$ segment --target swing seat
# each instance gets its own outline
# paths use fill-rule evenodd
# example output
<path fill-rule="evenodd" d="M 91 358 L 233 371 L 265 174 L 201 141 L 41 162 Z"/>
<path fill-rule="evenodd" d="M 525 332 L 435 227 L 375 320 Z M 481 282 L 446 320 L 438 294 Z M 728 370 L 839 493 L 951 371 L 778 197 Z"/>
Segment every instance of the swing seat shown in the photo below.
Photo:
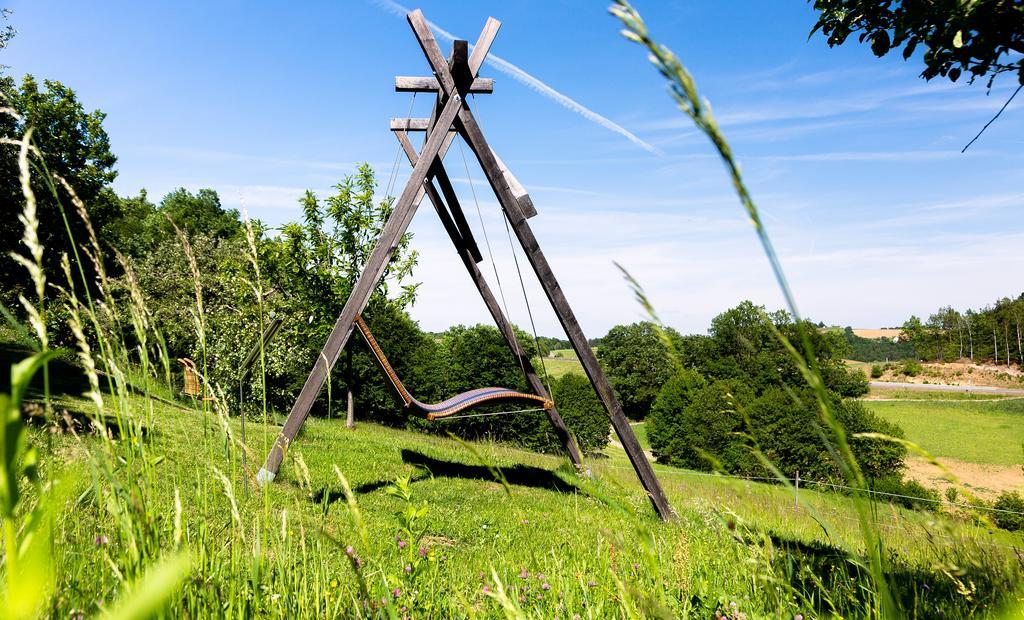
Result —
<path fill-rule="evenodd" d="M 546 411 L 554 407 L 553 401 L 540 396 L 500 387 L 489 387 L 479 388 L 462 393 L 435 404 L 424 403 L 414 398 L 401 381 L 390 364 L 369 328 L 361 316 L 357 316 L 354 322 L 374 355 L 392 387 L 404 404 L 406 409 L 431 421 L 457 414 L 484 404 L 510 403 L 538 405 Z"/>

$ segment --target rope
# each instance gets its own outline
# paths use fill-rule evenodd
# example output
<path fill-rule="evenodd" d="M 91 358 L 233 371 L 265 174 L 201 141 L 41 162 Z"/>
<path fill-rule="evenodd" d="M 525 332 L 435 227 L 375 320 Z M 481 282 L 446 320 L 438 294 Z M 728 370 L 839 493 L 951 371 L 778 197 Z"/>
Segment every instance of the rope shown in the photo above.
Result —
<path fill-rule="evenodd" d="M 549 396 L 554 403 L 556 398 L 551 388 L 550 377 L 546 369 L 546 365 L 541 350 L 531 306 L 526 292 L 524 280 L 521 271 L 518 259 L 518 254 L 513 243 L 508 218 L 503 218 L 505 222 L 505 227 L 522 291 L 524 302 L 526 306 L 531 327 L 534 342 L 538 358 L 541 364 L 544 380 Z"/>
<path fill-rule="evenodd" d="M 550 380 L 541 350 L 530 303 L 527 294 L 516 251 L 512 241 L 508 218 L 503 217 L 510 247 L 514 260 L 523 296 L 531 326 L 537 356 L 541 364 L 544 381 L 551 403 L 556 403 Z M 525 366 L 520 359 L 520 364 L 525 375 Z M 470 94 L 473 101 L 475 110 L 475 94 Z M 484 226 L 482 216 L 480 216 L 481 226 Z M 506 304 L 506 316 L 510 316 Z M 484 227 L 485 240 L 488 236 Z M 473 187 L 471 177 L 470 179 L 471 190 Z M 488 241 L 488 250 L 490 254 L 490 246 Z M 480 211 L 477 203 L 478 216 Z M 463 159 L 465 165 L 465 157 L 463 152 Z M 475 189 L 473 193 L 476 202 Z M 468 163 L 466 167 L 468 177 Z M 493 255 L 491 259 L 493 265 Z M 496 266 L 495 271 L 497 277 Z"/>
<path fill-rule="evenodd" d="M 459 419 L 496 416 L 545 411 L 545 408 L 529 408 L 531 409 L 512 410 L 493 412 L 489 412 L 470 414 L 455 415 L 436 418 L 434 421 L 439 421 Z"/>
<path fill-rule="evenodd" d="M 510 315 L 506 299 L 500 279 L 486 227 L 483 220 L 482 213 L 476 193 L 472 177 L 469 170 L 468 161 L 465 155 L 461 135 L 459 141 L 459 148 L 471 190 L 481 228 L 483 232 L 490 262 L 495 276 L 506 318 L 510 321 Z M 518 360 L 524 375 L 526 374 L 525 366 L 521 358 Z M 513 330 L 513 338 L 515 337 Z"/>
<path fill-rule="evenodd" d="M 392 169 L 387 186 L 386 185 L 385 197 L 390 196 L 395 184 L 399 160 L 402 153 L 402 148 L 401 143 L 399 143 L 393 163 Z M 412 113 L 417 93 L 413 92 L 408 112 L 405 117 L 407 126 Z"/>

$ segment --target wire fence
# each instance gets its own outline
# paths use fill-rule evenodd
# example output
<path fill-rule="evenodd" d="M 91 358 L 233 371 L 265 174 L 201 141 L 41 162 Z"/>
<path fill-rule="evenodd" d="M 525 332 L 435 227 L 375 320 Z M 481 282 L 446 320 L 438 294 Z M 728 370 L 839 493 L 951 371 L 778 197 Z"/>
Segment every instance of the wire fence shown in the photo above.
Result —
<path fill-rule="evenodd" d="M 799 504 L 799 488 L 796 484 L 859 492 L 874 496 L 878 496 L 910 499 L 914 501 L 923 501 L 978 510 L 1019 515 L 1024 515 L 1024 513 L 980 505 L 951 502 L 877 491 L 830 483 L 806 480 L 797 476 L 793 478 L 784 478 L 784 480 L 794 485 L 795 498 Z M 718 478 L 746 482 L 762 482 L 781 483 L 779 477 L 740 476 L 709 472 L 656 468 L 655 473 L 682 476 Z M 1018 554 L 1024 549 L 1023 545 L 1010 545 L 986 542 L 971 537 L 970 542 L 980 546 L 1010 550 Z M 860 520 L 836 510 L 814 508 L 814 513 L 827 515 L 831 518 L 856 523 Z M 876 526 L 888 530 L 910 533 L 915 529 L 905 522 L 901 525 L 878 522 Z M 956 542 L 964 542 L 957 537 L 940 534 L 926 529 L 927 534 L 933 537 Z M 603 463 L 603 467 L 632 471 L 633 468 Z"/>
<path fill-rule="evenodd" d="M 866 489 L 826 482 L 821 482 L 803 479 L 798 476 L 784 479 L 798 489 L 799 485 L 825 487 L 862 493 L 872 496 L 906 499 L 911 501 L 959 507 L 990 512 L 1024 516 L 1024 512 L 1002 509 L 989 506 L 921 497 Z M 777 477 L 739 476 L 710 472 L 705 472 L 659 468 L 655 468 L 656 474 L 704 477 L 713 477 L 744 481 L 781 483 L 781 480 Z M 606 467 L 625 470 L 633 470 L 627 467 L 605 464 Z"/>

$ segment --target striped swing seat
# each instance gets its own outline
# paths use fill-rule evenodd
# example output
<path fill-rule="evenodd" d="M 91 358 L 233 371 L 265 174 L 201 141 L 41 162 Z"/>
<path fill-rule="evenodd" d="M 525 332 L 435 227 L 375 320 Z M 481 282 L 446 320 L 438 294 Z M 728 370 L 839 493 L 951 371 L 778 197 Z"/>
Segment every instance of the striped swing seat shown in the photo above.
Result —
<path fill-rule="evenodd" d="M 479 388 L 462 393 L 435 404 L 423 403 L 414 398 L 401 381 L 387 359 L 368 326 L 361 316 L 357 316 L 354 322 L 371 350 L 392 387 L 404 404 L 406 409 L 431 421 L 457 414 L 484 404 L 510 403 L 538 405 L 545 410 L 553 408 L 553 402 L 541 396 L 499 387 L 489 387 Z"/>

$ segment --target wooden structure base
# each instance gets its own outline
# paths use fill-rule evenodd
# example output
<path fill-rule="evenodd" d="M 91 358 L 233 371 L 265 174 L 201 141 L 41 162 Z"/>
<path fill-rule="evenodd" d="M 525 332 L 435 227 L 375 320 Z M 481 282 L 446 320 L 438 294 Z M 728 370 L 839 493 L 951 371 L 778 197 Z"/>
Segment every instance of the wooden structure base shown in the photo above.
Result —
<path fill-rule="evenodd" d="M 666 521 L 676 516 L 626 417 L 538 243 L 527 220 L 537 214 L 530 196 L 488 144 L 468 104 L 468 95 L 493 93 L 493 80 L 476 77 L 501 24 L 490 17 L 470 55 L 467 41 L 456 40 L 449 58 L 444 57 L 422 13 L 417 9 L 406 17 L 433 72 L 433 77 L 396 77 L 396 91 L 436 93 L 435 111 L 430 119 L 392 119 L 391 126 L 413 170 L 362 273 L 331 332 L 257 478 L 261 485 L 272 481 L 334 365 L 351 336 L 357 316 L 362 312 L 424 196 L 428 197 L 499 330 L 523 368 L 529 385 L 538 396 L 551 399 L 527 355 L 515 337 L 512 327 L 477 266 L 481 256 L 442 161 L 456 134 L 462 137 L 476 157 L 552 307 L 579 358 L 585 372 L 610 417 L 611 423 L 656 511 Z M 545 410 L 571 461 L 582 471 L 583 461 L 579 449 L 556 407 Z M 425 142 L 418 153 L 409 139 L 409 132 L 425 132 Z"/>

